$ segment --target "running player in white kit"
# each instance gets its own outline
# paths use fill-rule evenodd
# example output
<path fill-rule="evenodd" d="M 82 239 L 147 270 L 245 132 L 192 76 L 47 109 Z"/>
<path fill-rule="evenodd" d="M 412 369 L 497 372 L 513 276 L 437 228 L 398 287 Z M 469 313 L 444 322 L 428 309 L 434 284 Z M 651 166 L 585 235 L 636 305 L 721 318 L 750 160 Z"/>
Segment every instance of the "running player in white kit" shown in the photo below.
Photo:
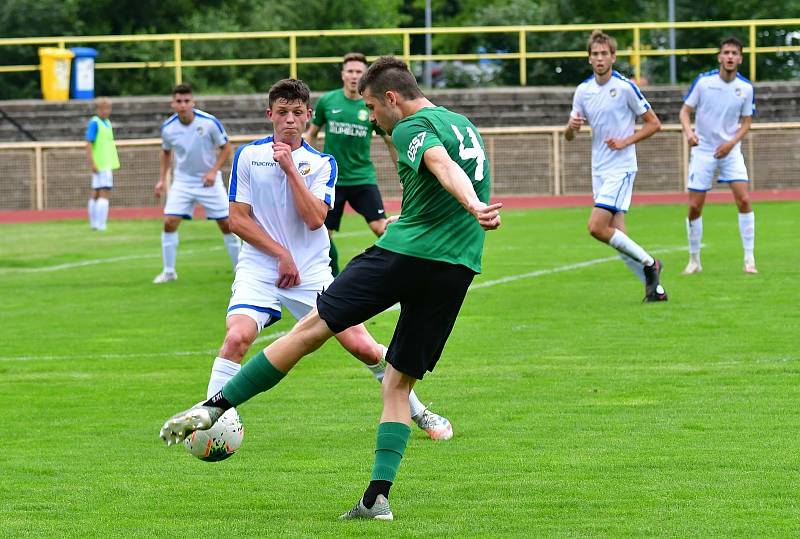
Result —
<path fill-rule="evenodd" d="M 225 246 L 235 270 L 241 242 L 229 229 L 227 196 L 220 169 L 231 154 L 231 146 L 223 126 L 214 116 L 194 108 L 192 89 L 189 84 L 179 84 L 173 89 L 171 106 L 175 113 L 163 123 L 161 128 L 162 146 L 159 181 L 155 186 L 155 196 L 160 198 L 166 186 L 167 178 L 174 154 L 175 162 L 172 184 L 168 192 L 164 212 L 164 223 L 162 238 L 163 271 L 152 280 L 156 284 L 177 280 L 176 264 L 177 250 L 179 240 L 177 231 L 182 219 L 191 219 L 196 203 L 203 204 L 207 219 L 215 219 L 223 235 Z"/>
<path fill-rule="evenodd" d="M 715 172 L 719 171 L 718 182 L 728 184 L 734 196 L 738 211 L 739 228 L 744 252 L 744 272 L 757 273 L 754 255 L 755 219 L 748 193 L 749 176 L 741 150 L 741 141 L 749 131 L 755 109 L 753 84 L 737 71 L 743 59 L 741 41 L 734 37 L 729 37 L 722 42 L 717 58 L 721 68 L 698 75 L 690 88 L 679 115 L 685 137 L 691 147 L 688 188 L 689 192 L 688 214 L 686 223 L 690 254 L 690 258 L 683 274 L 701 273 L 700 251 L 703 232 L 702 212 L 707 192 L 711 189 Z M 691 115 L 695 113 L 696 125 L 693 131 L 691 124 Z"/>
<path fill-rule="evenodd" d="M 309 90 L 304 82 L 293 79 L 283 79 L 270 88 L 267 115 L 274 125 L 274 135 L 240 147 L 235 154 L 229 188 L 231 229 L 243 239 L 227 315 L 227 330 L 224 342 L 213 365 L 207 396 L 214 396 L 241 368 L 241 360 L 261 330 L 281 319 L 283 306 L 299 321 L 316 306 L 317 297 L 333 280 L 330 266 L 328 230 L 323 226 L 329 208 L 334 206 L 337 165 L 334 157 L 319 152 L 302 139 L 302 135 L 311 117 Z M 377 343 L 363 325 L 359 324 L 335 335 L 344 348 L 367 366 L 377 380 L 381 381 L 384 373 L 386 347 Z M 445 440 L 453 437 L 452 427 L 447 419 L 428 410 L 412 392 L 409 399 L 412 418 L 433 440 Z"/>
<path fill-rule="evenodd" d="M 661 261 L 655 259 L 625 233 L 624 213 L 629 209 L 637 167 L 635 148 L 634 144 L 649 137 L 660 129 L 660 122 L 647 101 L 634 83 L 613 70 L 616 47 L 614 38 L 596 29 L 590 36 L 587 48 L 594 74 L 577 87 L 569 120 L 564 135 L 570 142 L 586 121 L 592 127 L 592 185 L 595 204 L 587 225 L 592 236 L 616 249 L 625 263 L 645 284 L 645 302 L 667 301 L 667 296 L 660 283 Z M 645 124 L 639 131 L 635 131 L 635 119 L 640 116 Z"/>

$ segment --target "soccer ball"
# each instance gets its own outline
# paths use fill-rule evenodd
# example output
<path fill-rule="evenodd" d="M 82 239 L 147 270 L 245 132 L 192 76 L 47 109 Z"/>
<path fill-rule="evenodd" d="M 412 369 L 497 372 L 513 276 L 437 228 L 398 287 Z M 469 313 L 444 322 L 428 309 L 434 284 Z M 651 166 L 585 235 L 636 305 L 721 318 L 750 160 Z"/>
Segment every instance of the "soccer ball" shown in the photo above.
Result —
<path fill-rule="evenodd" d="M 241 445 L 244 434 L 244 428 L 238 413 L 233 407 L 224 412 L 217 422 L 209 429 L 195 431 L 185 439 L 184 444 L 187 451 L 192 455 L 204 461 L 214 462 L 228 459 Z"/>

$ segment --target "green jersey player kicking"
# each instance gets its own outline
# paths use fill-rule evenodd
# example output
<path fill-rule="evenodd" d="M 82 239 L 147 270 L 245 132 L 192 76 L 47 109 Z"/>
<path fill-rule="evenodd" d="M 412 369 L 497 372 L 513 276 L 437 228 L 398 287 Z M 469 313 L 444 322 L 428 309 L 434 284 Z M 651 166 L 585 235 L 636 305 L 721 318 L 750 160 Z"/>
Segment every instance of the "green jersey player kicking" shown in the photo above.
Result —
<path fill-rule="evenodd" d="M 465 117 L 433 104 L 424 96 L 405 63 L 393 57 L 381 57 L 368 70 L 358 85 L 373 118 L 391 136 L 399 155 L 398 171 L 403 187 L 403 211 L 374 246 L 355 258 L 317 299 L 317 306 L 289 332 L 255 356 L 212 398 L 165 421 L 159 435 L 168 445 L 181 441 L 194 430 L 210 428 L 224 412 L 275 386 L 302 357 L 314 351 L 332 336 L 365 321 L 398 302 L 402 308 L 386 359 L 388 363 L 381 387 L 383 408 L 377 433 L 375 459 L 370 482 L 357 504 L 340 518 L 394 519 L 387 500 L 411 432 L 408 396 L 415 383 L 436 366 L 474 275 L 480 271 L 485 232 L 500 227 L 499 204 L 489 205 L 490 169 L 478 129 Z"/>

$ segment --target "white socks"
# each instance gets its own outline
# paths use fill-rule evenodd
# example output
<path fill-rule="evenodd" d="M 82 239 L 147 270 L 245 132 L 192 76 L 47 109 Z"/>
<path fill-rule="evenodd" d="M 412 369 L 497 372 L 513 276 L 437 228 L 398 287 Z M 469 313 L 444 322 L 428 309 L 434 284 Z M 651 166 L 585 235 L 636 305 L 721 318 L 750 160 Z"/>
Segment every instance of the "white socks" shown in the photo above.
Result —
<path fill-rule="evenodd" d="M 627 255 L 619 251 L 619 256 L 621 259 L 628 267 L 640 280 L 644 285 L 646 282 L 644 271 L 644 267 L 641 263 Z"/>
<path fill-rule="evenodd" d="M 644 266 L 649 266 L 654 263 L 654 259 L 640 246 L 619 229 L 615 229 L 615 231 L 608 243 L 619 252 L 629 256 Z"/>
<path fill-rule="evenodd" d="M 692 220 L 686 219 L 686 227 L 689 246 L 689 252 L 691 259 L 699 261 L 703 232 L 703 223 L 702 216 Z"/>
<path fill-rule="evenodd" d="M 226 382 L 235 376 L 241 369 L 241 365 L 237 363 L 221 357 L 216 357 L 213 364 L 211 374 L 208 385 L 207 394 L 207 399 L 217 394 L 222 389 Z"/>
<path fill-rule="evenodd" d="M 744 256 L 746 260 L 754 260 L 754 254 L 755 223 L 754 212 L 746 213 L 739 213 L 738 218 L 740 234 L 744 251 Z"/>
<path fill-rule="evenodd" d="M 163 271 L 169 273 L 175 273 L 177 249 L 179 242 L 178 232 L 166 232 L 162 231 L 161 237 L 162 243 Z"/>
<path fill-rule="evenodd" d="M 96 199 L 92 198 L 88 200 L 88 214 L 91 229 L 106 230 L 109 207 L 109 202 L 107 198 L 100 197 Z"/>
<path fill-rule="evenodd" d="M 384 345 L 380 345 L 382 349 L 382 357 L 380 362 L 375 365 L 368 365 L 367 367 L 378 381 L 381 382 L 383 378 L 386 364 L 385 360 L 387 349 Z M 409 401 L 411 416 L 413 418 L 418 416 L 423 413 L 426 408 L 418 398 L 412 388 L 412 390 L 409 395 Z"/>
<path fill-rule="evenodd" d="M 235 272 L 236 269 L 241 244 L 239 238 L 235 235 L 231 233 L 227 234 L 223 234 L 224 243 L 227 251 L 232 262 L 233 268 Z"/>

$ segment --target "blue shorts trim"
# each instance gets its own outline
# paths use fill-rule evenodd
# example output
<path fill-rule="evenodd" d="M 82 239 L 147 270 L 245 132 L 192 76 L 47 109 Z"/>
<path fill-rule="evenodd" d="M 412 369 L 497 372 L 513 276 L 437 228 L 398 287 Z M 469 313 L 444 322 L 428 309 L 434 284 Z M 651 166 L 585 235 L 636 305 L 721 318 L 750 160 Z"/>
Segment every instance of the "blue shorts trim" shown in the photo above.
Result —
<path fill-rule="evenodd" d="M 96 191 L 103 189 L 107 190 L 111 190 L 114 188 L 111 186 L 104 186 L 100 187 L 92 188 L 95 192 Z"/>
<path fill-rule="evenodd" d="M 619 213 L 619 212 L 626 213 L 626 212 L 617 208 L 616 207 L 600 203 L 598 203 L 594 204 L 594 208 L 595 207 L 608 210 L 609 211 L 614 214 Z"/>
<path fill-rule="evenodd" d="M 185 220 L 192 220 L 192 216 L 187 214 L 180 214 L 166 213 L 163 215 L 168 216 L 175 216 L 180 217 Z"/>
<path fill-rule="evenodd" d="M 219 217 L 206 217 L 207 220 L 213 220 L 217 221 L 227 219 L 229 218 L 229 215 L 225 215 L 227 216 Z"/>
<path fill-rule="evenodd" d="M 712 189 L 701 189 L 691 188 L 687 188 L 689 192 L 700 192 L 704 193 L 709 191 Z"/>
<path fill-rule="evenodd" d="M 271 308 L 258 306 L 249 304 L 236 304 L 227 308 L 227 312 L 237 309 L 241 308 L 254 310 L 258 312 L 265 313 L 269 314 L 275 321 L 280 320 L 282 316 L 281 312 Z"/>
<path fill-rule="evenodd" d="M 748 183 L 750 179 L 720 179 L 722 178 L 718 179 L 718 183 Z"/>

